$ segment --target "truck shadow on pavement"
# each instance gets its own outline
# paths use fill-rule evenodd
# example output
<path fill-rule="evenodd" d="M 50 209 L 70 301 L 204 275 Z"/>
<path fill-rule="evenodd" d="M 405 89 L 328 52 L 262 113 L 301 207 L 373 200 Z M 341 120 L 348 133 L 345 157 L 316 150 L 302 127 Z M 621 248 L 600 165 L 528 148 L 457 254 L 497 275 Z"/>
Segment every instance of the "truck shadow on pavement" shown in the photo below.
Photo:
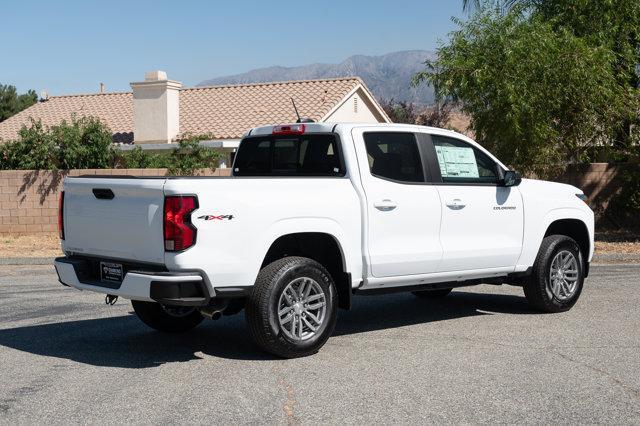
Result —
<path fill-rule="evenodd" d="M 0 330 L 0 345 L 33 354 L 70 360 L 88 365 L 138 369 L 156 367 L 165 363 L 197 360 L 207 356 L 241 360 L 272 360 L 277 359 L 262 352 L 252 343 L 242 314 L 214 321 L 207 321 L 191 332 L 179 335 L 164 334 L 151 330 L 145 326 L 133 315 L 45 324 Z M 354 299 L 354 305 L 350 311 L 340 311 L 334 336 L 342 336 L 407 326 L 433 323 L 436 327 L 438 322 L 472 316 L 498 314 L 533 314 L 522 296 L 470 293 L 458 291 L 441 300 L 421 300 L 407 294 L 358 297 Z"/>

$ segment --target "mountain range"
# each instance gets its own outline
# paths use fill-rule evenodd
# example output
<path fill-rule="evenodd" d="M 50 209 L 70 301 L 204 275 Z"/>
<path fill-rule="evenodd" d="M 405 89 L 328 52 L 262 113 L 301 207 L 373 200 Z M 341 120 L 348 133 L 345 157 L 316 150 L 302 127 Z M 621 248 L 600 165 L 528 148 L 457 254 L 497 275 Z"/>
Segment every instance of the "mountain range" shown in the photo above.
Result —
<path fill-rule="evenodd" d="M 203 81 L 197 86 L 204 86 L 228 84 L 245 84 L 308 79 L 318 79 L 351 76 L 357 76 L 361 78 L 379 101 L 394 99 L 396 101 L 411 102 L 417 105 L 428 105 L 434 103 L 433 90 L 430 86 L 423 84 L 415 88 L 411 86 L 411 78 L 415 73 L 424 69 L 425 60 L 434 58 L 434 52 L 420 50 L 411 50 L 394 52 L 379 56 L 354 55 L 337 64 L 330 64 L 320 63 L 291 67 L 274 66 L 256 69 L 240 74 L 218 77 Z"/>

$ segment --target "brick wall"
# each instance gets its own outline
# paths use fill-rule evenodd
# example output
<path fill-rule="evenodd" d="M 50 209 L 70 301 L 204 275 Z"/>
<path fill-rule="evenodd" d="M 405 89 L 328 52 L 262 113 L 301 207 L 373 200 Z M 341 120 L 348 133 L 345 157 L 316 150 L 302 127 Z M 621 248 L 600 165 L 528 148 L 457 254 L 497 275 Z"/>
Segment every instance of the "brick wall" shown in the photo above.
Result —
<path fill-rule="evenodd" d="M 625 170 L 640 167 L 638 164 L 626 163 L 617 164 L 599 163 L 593 163 L 589 164 L 572 166 L 557 180 L 559 181 L 573 185 L 583 190 L 585 194 L 589 196 L 590 202 L 599 207 L 606 208 L 610 199 L 620 188 L 619 175 Z"/>
<path fill-rule="evenodd" d="M 620 229 L 637 226 L 637 220 L 629 220 L 629 216 L 634 216 L 633 212 L 625 211 L 617 211 L 618 207 L 609 207 L 611 201 L 620 191 L 623 184 L 622 174 L 626 171 L 640 173 L 640 165 L 636 163 L 621 163 L 617 164 L 601 163 L 591 163 L 593 164 L 578 165 L 569 167 L 567 171 L 556 180 L 570 184 L 582 189 L 589 198 L 589 202 L 596 215 L 596 228 L 601 229 Z M 640 215 L 639 211 L 635 215 Z"/>
<path fill-rule="evenodd" d="M 166 175 L 166 169 L 88 169 L 86 170 L 56 171 L 0 171 L 0 235 L 7 234 L 33 234 L 57 232 L 57 214 L 59 193 L 65 176 L 92 175 L 103 175 L 162 176 Z M 213 176 L 226 176 L 230 175 L 230 169 L 203 170 L 198 175 Z"/>

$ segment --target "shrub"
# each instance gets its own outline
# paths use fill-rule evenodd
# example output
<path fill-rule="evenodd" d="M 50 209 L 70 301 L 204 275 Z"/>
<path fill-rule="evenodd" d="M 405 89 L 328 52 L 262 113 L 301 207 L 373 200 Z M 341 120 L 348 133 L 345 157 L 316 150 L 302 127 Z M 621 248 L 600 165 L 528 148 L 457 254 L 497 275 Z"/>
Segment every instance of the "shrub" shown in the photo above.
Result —
<path fill-rule="evenodd" d="M 204 147 L 199 145 L 200 137 L 189 137 L 188 139 L 180 140 L 175 148 L 168 153 L 154 153 L 142 150 L 141 146 L 136 146 L 133 150 L 121 154 L 117 164 L 126 168 L 167 168 L 170 175 L 193 175 L 198 169 L 216 169 L 219 158 L 221 158 L 221 153 L 215 149 Z"/>
<path fill-rule="evenodd" d="M 221 155 L 217 150 L 200 146 L 199 141 L 209 136 L 191 136 L 178 142 L 177 146 L 169 153 L 154 153 L 145 151 L 139 146 L 128 152 L 118 152 L 112 144 L 112 133 L 108 127 L 95 118 L 87 117 L 78 119 L 73 117 L 70 123 L 65 121 L 56 126 L 46 127 L 39 121 L 32 120 L 29 127 L 23 126 L 16 140 L 7 142 L 0 146 L 0 170 L 20 170 L 99 169 L 116 167 L 133 168 L 166 168 L 171 175 L 193 175 L 198 169 L 217 168 L 217 162 Z"/>
<path fill-rule="evenodd" d="M 23 126 L 19 132 L 18 139 L 4 143 L 0 148 L 2 155 L 0 159 L 0 169 L 45 170 L 99 168 L 107 168 L 112 166 L 115 152 L 112 143 L 112 134 L 108 127 L 95 118 L 85 117 L 78 119 L 73 117 L 70 123 L 64 121 L 56 126 L 46 127 L 39 121 L 32 120 L 29 127 Z"/>
<path fill-rule="evenodd" d="M 384 100 L 380 103 L 383 109 L 392 122 L 396 123 L 415 124 L 416 118 L 418 114 L 415 106 L 413 103 L 401 101 L 395 101 L 393 98 L 389 100 Z"/>
<path fill-rule="evenodd" d="M 144 151 L 140 146 L 136 146 L 130 151 L 120 153 L 117 163 L 119 167 L 128 168 L 168 168 L 169 164 L 169 158 L 168 154 L 164 154 L 152 153 L 148 151 Z"/>
<path fill-rule="evenodd" d="M 196 170 L 201 169 L 213 169 L 217 167 L 217 163 L 221 155 L 217 150 L 211 148 L 207 148 L 200 145 L 198 137 L 191 137 L 191 138 L 179 141 L 177 146 L 171 153 L 169 157 L 168 172 L 173 175 L 193 175 Z"/>

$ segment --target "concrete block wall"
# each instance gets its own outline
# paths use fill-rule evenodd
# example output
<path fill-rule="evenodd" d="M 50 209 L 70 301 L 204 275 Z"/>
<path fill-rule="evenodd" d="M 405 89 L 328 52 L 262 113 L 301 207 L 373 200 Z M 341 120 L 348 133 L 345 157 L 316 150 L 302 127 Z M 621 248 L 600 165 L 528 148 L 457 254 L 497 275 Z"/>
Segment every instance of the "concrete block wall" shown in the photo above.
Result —
<path fill-rule="evenodd" d="M 626 170 L 637 169 L 640 165 L 631 163 L 610 164 L 608 163 L 593 163 L 589 164 L 570 166 L 566 172 L 557 179 L 558 181 L 573 185 L 583 190 L 588 197 L 591 205 L 596 212 L 605 210 L 608 206 L 610 200 L 620 189 L 622 183 L 620 179 L 621 174 Z"/>
<path fill-rule="evenodd" d="M 57 232 L 57 216 L 59 193 L 65 176 L 94 175 L 114 176 L 123 175 L 140 176 L 163 176 L 167 173 L 166 169 L 87 169 L 85 170 L 55 171 L 36 171 L 30 170 L 8 171 L 0 171 L 0 235 L 36 234 Z M 230 169 L 217 169 L 215 170 L 203 170 L 197 173 L 202 176 L 226 176 L 230 175 Z"/>

